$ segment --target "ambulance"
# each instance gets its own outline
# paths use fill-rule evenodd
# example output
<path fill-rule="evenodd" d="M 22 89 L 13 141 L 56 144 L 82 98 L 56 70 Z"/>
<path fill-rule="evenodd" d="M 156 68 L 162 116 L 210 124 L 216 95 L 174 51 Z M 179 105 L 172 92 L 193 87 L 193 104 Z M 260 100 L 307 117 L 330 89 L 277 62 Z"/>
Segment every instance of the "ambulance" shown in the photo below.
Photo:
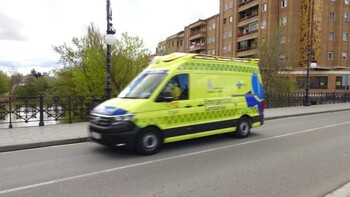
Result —
<path fill-rule="evenodd" d="M 91 111 L 89 130 L 90 137 L 95 142 L 109 147 L 135 149 L 140 155 L 149 155 L 157 153 L 163 144 L 207 136 L 228 133 L 239 138 L 246 138 L 250 133 L 251 129 L 263 125 L 264 121 L 264 95 L 263 86 L 257 59 L 229 58 L 199 54 L 173 53 L 169 55 L 157 57 L 116 97 L 101 103 Z"/>

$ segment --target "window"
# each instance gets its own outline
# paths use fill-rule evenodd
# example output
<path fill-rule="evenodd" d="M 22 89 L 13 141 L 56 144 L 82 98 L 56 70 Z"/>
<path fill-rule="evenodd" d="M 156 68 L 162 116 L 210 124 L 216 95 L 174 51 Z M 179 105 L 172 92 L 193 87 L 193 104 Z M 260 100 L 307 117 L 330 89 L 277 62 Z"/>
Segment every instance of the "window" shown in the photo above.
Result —
<path fill-rule="evenodd" d="M 215 50 L 213 48 L 212 53 L 212 55 L 215 55 Z"/>
<path fill-rule="evenodd" d="M 212 26 L 210 25 L 208 25 L 208 30 L 209 32 L 212 28 Z"/>
<path fill-rule="evenodd" d="M 329 41 L 334 41 L 334 32 L 329 32 Z"/>
<path fill-rule="evenodd" d="M 215 36 L 212 37 L 212 42 L 215 42 Z"/>
<path fill-rule="evenodd" d="M 227 18 L 224 18 L 223 20 L 223 24 L 226 24 L 227 22 Z"/>
<path fill-rule="evenodd" d="M 262 6 L 262 12 L 266 12 L 267 10 L 267 3 L 263 3 Z"/>
<path fill-rule="evenodd" d="M 287 0 L 283 0 L 279 1 L 281 2 L 281 8 L 283 8 L 287 7 Z"/>
<path fill-rule="evenodd" d="M 231 29 L 228 33 L 228 36 L 229 38 L 232 37 L 232 31 Z"/>
<path fill-rule="evenodd" d="M 266 27 L 266 20 L 262 20 L 261 25 L 261 29 L 267 28 Z"/>
<path fill-rule="evenodd" d="M 281 17 L 280 20 L 280 26 L 285 26 L 287 23 L 287 17 Z"/>
<path fill-rule="evenodd" d="M 333 60 L 333 52 L 328 52 L 328 60 Z"/>
<path fill-rule="evenodd" d="M 223 34 L 223 38 L 226 39 L 227 37 L 227 32 L 224 32 Z"/>
<path fill-rule="evenodd" d="M 215 23 L 212 24 L 212 29 L 215 29 Z"/>
<path fill-rule="evenodd" d="M 336 78 L 336 82 L 335 87 L 336 85 L 336 90 L 346 90 L 347 88 L 344 83 L 344 86 L 343 83 L 343 77 L 341 76 L 337 76 Z"/>
<path fill-rule="evenodd" d="M 225 12 L 228 8 L 228 3 L 225 3 L 224 6 L 224 10 Z"/>
<path fill-rule="evenodd" d="M 189 85 L 188 80 L 188 74 L 182 74 L 174 76 L 172 79 L 169 80 L 169 81 L 160 94 L 161 95 L 157 98 L 166 97 L 167 95 L 171 95 L 174 99 L 175 100 L 188 100 L 188 89 Z"/>
<path fill-rule="evenodd" d="M 344 32 L 343 35 L 343 41 L 348 41 L 349 39 L 349 33 L 348 32 Z"/>
<path fill-rule="evenodd" d="M 310 89 L 327 89 L 328 83 L 328 77 L 311 77 L 310 80 Z"/>
<path fill-rule="evenodd" d="M 229 8 L 232 8 L 233 6 L 233 0 L 231 0 L 229 3 Z"/>
<path fill-rule="evenodd" d="M 281 36 L 280 38 L 280 42 L 281 44 L 286 43 L 286 36 Z"/>
<path fill-rule="evenodd" d="M 342 60 L 347 60 L 347 52 L 342 52 Z"/>
<path fill-rule="evenodd" d="M 208 37 L 207 42 L 208 44 L 212 42 L 212 41 L 211 37 Z"/>
<path fill-rule="evenodd" d="M 335 12 L 330 12 L 330 21 L 335 21 L 336 20 L 336 16 Z"/>
<path fill-rule="evenodd" d="M 214 37 L 210 36 L 209 35 L 207 43 L 211 43 L 214 42 Z"/>
<path fill-rule="evenodd" d="M 239 43 L 239 49 L 247 49 L 248 47 L 248 41 L 243 41 Z"/>
<path fill-rule="evenodd" d="M 211 50 L 208 50 L 207 53 L 209 55 L 211 55 Z"/>
<path fill-rule="evenodd" d="M 230 46 L 232 45 L 228 45 L 227 50 L 228 51 L 230 52 L 232 47 Z"/>
<path fill-rule="evenodd" d="M 350 13 L 349 12 L 345 12 L 344 15 L 344 21 L 349 21 L 350 19 Z"/>
<path fill-rule="evenodd" d="M 250 31 L 254 31 L 258 29 L 258 22 L 254 22 L 256 23 L 252 23 L 248 25 L 249 32 Z"/>
<path fill-rule="evenodd" d="M 233 17 L 231 15 L 229 18 L 229 19 L 230 24 L 233 20 Z"/>
<path fill-rule="evenodd" d="M 223 46 L 223 52 L 226 52 L 227 50 L 227 46 Z"/>

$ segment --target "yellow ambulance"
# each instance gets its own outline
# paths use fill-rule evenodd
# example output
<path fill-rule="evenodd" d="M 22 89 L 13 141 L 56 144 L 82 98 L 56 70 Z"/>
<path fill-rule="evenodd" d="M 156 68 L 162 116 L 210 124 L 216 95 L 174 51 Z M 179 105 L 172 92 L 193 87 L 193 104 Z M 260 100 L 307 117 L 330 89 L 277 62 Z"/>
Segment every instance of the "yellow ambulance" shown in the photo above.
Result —
<path fill-rule="evenodd" d="M 89 128 L 90 138 L 96 142 L 111 147 L 136 149 L 139 154 L 148 155 L 157 153 L 163 143 L 167 143 L 218 134 L 229 133 L 240 138 L 247 137 L 250 133 L 250 129 L 264 124 L 264 95 L 263 86 L 257 59 L 226 58 L 200 54 L 174 53 L 169 55 L 154 58 L 150 65 L 135 78 L 118 96 L 102 103 L 92 110 Z"/>

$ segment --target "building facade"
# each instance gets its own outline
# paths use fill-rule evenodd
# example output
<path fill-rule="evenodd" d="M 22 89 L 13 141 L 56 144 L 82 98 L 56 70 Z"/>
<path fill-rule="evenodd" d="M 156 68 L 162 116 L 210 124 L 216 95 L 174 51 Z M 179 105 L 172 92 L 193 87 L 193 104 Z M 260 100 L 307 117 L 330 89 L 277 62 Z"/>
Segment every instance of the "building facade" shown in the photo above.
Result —
<path fill-rule="evenodd" d="M 279 65 L 285 74 L 295 76 L 299 83 L 302 90 L 305 85 L 305 77 L 309 69 L 310 81 L 310 92 L 342 92 L 350 90 L 343 77 L 350 74 L 350 61 L 349 57 L 350 49 L 349 35 L 350 27 L 350 0 L 219 0 L 220 6 L 219 13 L 206 19 L 199 20 L 185 27 L 182 33 L 171 36 L 166 39 L 167 53 L 178 52 L 198 53 L 221 56 L 236 57 L 261 57 L 265 55 L 275 55 Z M 309 68 L 311 62 L 317 62 L 317 68 Z M 182 42 L 176 45 L 180 39 Z"/>

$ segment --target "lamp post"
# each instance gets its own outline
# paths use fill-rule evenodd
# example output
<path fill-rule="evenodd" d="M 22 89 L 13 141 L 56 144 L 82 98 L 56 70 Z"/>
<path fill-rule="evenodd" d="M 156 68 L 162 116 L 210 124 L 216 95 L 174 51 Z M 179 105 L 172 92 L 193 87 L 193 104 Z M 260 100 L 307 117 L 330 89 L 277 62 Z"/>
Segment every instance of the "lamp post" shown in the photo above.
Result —
<path fill-rule="evenodd" d="M 312 47 L 313 41 L 312 43 L 313 35 L 313 0 L 309 0 L 309 11 L 308 9 L 309 17 L 309 26 L 310 24 L 308 31 L 308 41 L 309 43 L 306 48 L 307 54 L 307 61 L 306 76 L 305 95 L 304 106 L 310 106 L 310 92 L 309 94 L 310 86 L 310 67 L 312 68 L 316 68 L 317 66 L 317 64 L 315 60 L 314 59 L 314 51 Z M 311 61 L 311 57 L 312 55 L 312 59 Z"/>
<path fill-rule="evenodd" d="M 106 82 L 105 97 L 104 99 L 106 100 L 110 98 L 111 94 L 111 71 L 110 67 L 111 51 L 111 45 L 115 44 L 116 40 L 115 36 L 114 38 L 115 30 L 113 27 L 112 20 L 112 11 L 110 7 L 110 0 L 106 0 L 107 21 L 107 32 L 106 30 L 107 36 L 106 34 L 105 40 L 107 45 L 106 58 Z"/>
<path fill-rule="evenodd" d="M 308 58 L 307 62 L 306 79 L 305 91 L 306 93 L 305 97 L 304 106 L 310 106 L 310 95 L 309 91 L 310 87 L 310 68 L 312 68 L 312 69 L 317 67 L 317 64 L 313 56 L 313 60 L 311 60 L 311 55 L 314 56 L 314 53 L 312 48 L 311 45 L 308 45 L 307 48 L 307 54 Z"/>

